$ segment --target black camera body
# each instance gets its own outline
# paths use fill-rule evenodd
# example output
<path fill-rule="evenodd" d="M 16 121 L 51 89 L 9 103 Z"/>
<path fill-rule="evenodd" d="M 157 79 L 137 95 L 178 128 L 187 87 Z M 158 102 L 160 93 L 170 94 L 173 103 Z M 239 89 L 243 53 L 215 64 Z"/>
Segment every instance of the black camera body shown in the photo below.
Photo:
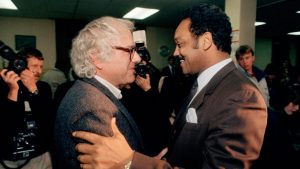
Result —
<path fill-rule="evenodd" d="M 37 141 L 36 134 L 37 126 L 32 114 L 30 114 L 26 113 L 24 119 L 24 125 L 25 125 L 23 130 L 18 131 L 16 135 L 12 137 L 11 155 L 10 159 L 15 160 L 21 160 L 30 158 L 34 156 L 36 152 L 37 149 L 36 144 L 37 146 Z"/>
<path fill-rule="evenodd" d="M 149 66 L 142 63 L 140 63 L 136 65 L 135 68 L 136 74 L 144 78 L 146 78 L 146 74 L 149 74 L 150 73 L 150 69 Z"/>
<path fill-rule="evenodd" d="M 146 78 L 146 74 L 149 74 L 150 73 L 150 69 L 151 69 L 149 65 L 150 64 L 148 64 L 151 59 L 150 54 L 146 47 L 145 46 L 144 42 L 136 42 L 137 52 L 141 58 L 141 60 L 147 62 L 145 63 L 140 63 L 135 66 L 135 68 L 136 74 L 144 78 Z"/>
<path fill-rule="evenodd" d="M 1 41 L 0 42 L 0 56 L 4 57 L 3 58 L 8 60 L 9 62 L 7 69 L 9 70 L 13 70 L 15 73 L 20 74 L 23 70 L 27 68 L 27 61 L 26 57 L 22 52 L 16 53 L 8 46 L 6 45 Z"/>

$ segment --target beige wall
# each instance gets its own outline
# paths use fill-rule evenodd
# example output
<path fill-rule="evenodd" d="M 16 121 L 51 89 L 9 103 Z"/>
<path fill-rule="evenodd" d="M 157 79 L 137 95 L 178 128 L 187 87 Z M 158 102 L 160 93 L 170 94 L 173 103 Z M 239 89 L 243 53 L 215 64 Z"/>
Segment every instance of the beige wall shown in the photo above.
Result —
<path fill-rule="evenodd" d="M 151 59 L 152 63 L 160 69 L 165 66 L 167 65 L 167 57 L 164 57 L 159 54 L 160 50 L 159 50 L 162 45 L 164 45 L 168 46 L 171 52 L 172 55 L 173 53 L 175 48 L 174 37 L 173 39 L 174 35 L 175 29 L 162 28 L 156 27 L 147 27 L 146 30 L 147 45 L 151 56 Z"/>
<path fill-rule="evenodd" d="M 45 59 L 45 70 L 49 69 L 54 67 L 56 59 L 55 32 L 55 24 L 54 20 L 36 19 L 17 18 L 11 17 L 0 17 L 0 39 L 9 46 L 15 49 L 15 35 L 31 35 L 36 36 L 36 47 L 41 50 L 44 55 Z M 146 32 L 148 47 L 152 59 L 152 63 L 160 69 L 167 65 L 167 57 L 160 56 L 159 51 L 160 46 L 166 45 L 170 48 L 171 54 L 174 51 L 175 45 L 173 38 L 175 29 L 162 28 L 156 27 L 147 27 Z M 259 68 L 264 69 L 267 64 L 271 62 L 272 48 L 272 43 L 270 39 L 262 39 L 256 38 L 255 45 L 256 64 Z M 296 45 L 291 44 L 290 55 L 292 64 L 295 65 L 296 59 Z M 2 57 L 0 57 L 0 69 L 3 64 Z"/>
<path fill-rule="evenodd" d="M 5 44 L 9 46 L 15 51 L 15 35 L 28 35 L 36 37 L 36 47 L 42 52 L 45 59 L 45 66 L 44 70 L 54 67 L 56 58 L 55 33 L 55 24 L 54 20 L 36 19 L 19 18 L 13 17 L 0 17 L 0 38 Z M 0 68 L 3 64 L 0 59 Z"/>
<path fill-rule="evenodd" d="M 36 19 L 19 18 L 11 17 L 0 17 L 0 38 L 4 43 L 10 47 L 15 50 L 15 35 L 27 35 L 36 36 L 36 46 L 43 54 L 45 58 L 45 71 L 55 66 L 56 57 L 55 34 L 55 24 L 54 20 Z M 174 47 L 173 35 L 175 30 L 171 29 L 154 27 L 146 27 L 146 33 L 149 52 L 150 52 L 153 64 L 159 68 L 161 68 L 167 64 L 167 58 L 159 55 L 159 48 L 163 45 L 167 45 L 173 53 Z M 3 63 L 3 58 L 0 58 L 0 68 L 7 63 Z"/>

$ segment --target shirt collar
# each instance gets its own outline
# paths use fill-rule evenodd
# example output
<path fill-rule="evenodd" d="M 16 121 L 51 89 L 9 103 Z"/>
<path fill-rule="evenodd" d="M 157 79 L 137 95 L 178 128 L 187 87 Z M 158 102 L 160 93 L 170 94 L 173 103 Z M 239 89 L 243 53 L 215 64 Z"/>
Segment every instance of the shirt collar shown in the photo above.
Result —
<path fill-rule="evenodd" d="M 96 75 L 93 77 L 97 80 L 111 91 L 114 96 L 118 99 L 121 99 L 122 97 L 121 90 L 116 87 L 106 80 L 101 77 L 97 75 Z"/>
<path fill-rule="evenodd" d="M 208 83 L 217 72 L 230 62 L 233 60 L 231 58 L 227 58 L 229 59 L 226 59 L 208 68 L 198 75 L 197 81 L 198 85 L 197 93 L 205 86 L 208 84 Z"/>

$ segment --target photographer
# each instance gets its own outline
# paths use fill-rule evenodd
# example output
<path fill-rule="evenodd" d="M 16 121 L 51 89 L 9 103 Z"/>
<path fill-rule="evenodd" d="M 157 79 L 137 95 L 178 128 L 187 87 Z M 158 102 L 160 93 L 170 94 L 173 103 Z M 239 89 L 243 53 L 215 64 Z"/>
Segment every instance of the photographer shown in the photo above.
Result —
<path fill-rule="evenodd" d="M 149 53 L 146 47 L 142 44 L 136 44 L 137 52 L 141 58 L 141 62 L 136 66 L 136 77 L 135 82 L 127 86 L 122 89 L 122 94 L 123 96 L 121 100 L 124 105 L 132 116 L 137 124 L 139 129 L 141 133 L 144 144 L 145 150 L 145 154 L 152 156 L 158 154 L 161 150 L 167 146 L 168 138 L 169 132 L 170 134 L 171 125 L 164 100 L 163 101 L 158 90 L 158 82 L 161 76 L 159 70 L 151 62 L 151 58 Z"/>
<path fill-rule="evenodd" d="M 52 169 L 50 155 L 48 152 L 50 147 L 50 143 L 52 139 L 52 132 L 51 128 L 52 124 L 50 119 L 52 111 L 51 110 L 51 91 L 50 87 L 47 83 L 39 81 L 42 72 L 44 61 L 42 54 L 40 51 L 34 48 L 25 48 L 18 54 L 26 59 L 27 65 L 24 69 L 19 72 L 10 66 L 6 69 L 1 70 L 0 89 L 1 118 L 0 127 L 1 134 L 0 145 L 0 169 L 15 168 L 30 169 L 28 168 L 47 169 Z M 13 58 L 10 63 L 15 61 Z M 13 52 L 10 56 L 14 56 Z"/>

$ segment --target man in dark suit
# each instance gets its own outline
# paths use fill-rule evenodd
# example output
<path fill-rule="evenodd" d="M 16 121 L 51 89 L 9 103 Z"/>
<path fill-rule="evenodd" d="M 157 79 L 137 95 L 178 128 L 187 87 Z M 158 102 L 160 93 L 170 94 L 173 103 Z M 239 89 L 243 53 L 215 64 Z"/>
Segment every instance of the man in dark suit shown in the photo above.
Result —
<path fill-rule="evenodd" d="M 134 120 L 119 100 L 122 97 L 120 89 L 123 86 L 133 82 L 135 79 L 135 66 L 141 59 L 136 52 L 132 35 L 132 31 L 134 27 L 132 22 L 126 20 L 109 17 L 103 17 L 95 20 L 86 25 L 79 33 L 73 41 L 71 53 L 71 62 L 74 71 L 79 78 L 68 91 L 61 103 L 58 109 L 55 126 L 55 137 L 57 148 L 56 154 L 60 168 L 69 169 L 79 169 L 80 166 L 75 149 L 76 144 L 82 141 L 71 136 L 71 132 L 78 130 L 89 131 L 104 136 L 113 136 L 113 132 L 111 128 L 111 119 L 116 116 L 116 122 L 119 128 L 126 138 L 132 149 L 143 151 L 143 145 L 140 133 Z"/>
<path fill-rule="evenodd" d="M 139 169 L 168 168 L 176 167 L 192 169 L 196 169 L 203 168 L 207 169 L 214 168 L 250 168 L 252 164 L 259 156 L 265 131 L 267 119 L 267 109 L 263 98 L 259 91 L 235 66 L 232 60 L 229 56 L 231 51 L 231 33 L 232 29 L 229 19 L 223 11 L 217 7 L 212 5 L 201 4 L 185 11 L 182 19 L 176 30 L 175 35 L 176 48 L 174 54 L 182 56 L 184 60 L 180 63 L 184 74 L 199 74 L 191 91 L 196 91 L 196 94 L 191 95 L 193 99 L 188 99 L 177 116 L 175 121 L 168 148 L 168 152 L 165 157 L 166 161 L 146 156 L 130 149 L 122 135 L 118 131 L 117 127 L 113 126 L 115 134 L 113 138 L 107 138 L 84 132 L 75 132 L 73 136 L 85 139 L 93 144 L 81 144 L 77 145 L 78 152 L 83 153 L 79 158 L 83 168 L 111 168 L 119 168 L 123 167 Z"/>
<path fill-rule="evenodd" d="M 174 56 L 169 56 L 168 59 L 168 65 L 163 68 L 162 70 L 162 74 L 163 76 L 167 76 L 171 77 L 175 75 L 175 73 L 173 65 L 174 60 Z"/>

